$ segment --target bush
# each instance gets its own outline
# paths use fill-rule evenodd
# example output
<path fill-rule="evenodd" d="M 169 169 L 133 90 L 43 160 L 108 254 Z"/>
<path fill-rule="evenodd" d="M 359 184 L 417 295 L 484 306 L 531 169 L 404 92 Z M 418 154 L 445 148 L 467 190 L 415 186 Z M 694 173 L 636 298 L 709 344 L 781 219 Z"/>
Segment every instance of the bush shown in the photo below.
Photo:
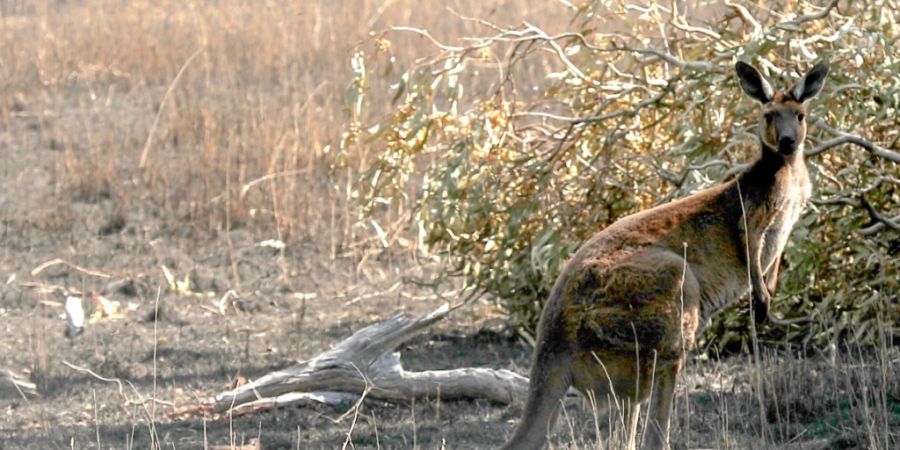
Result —
<path fill-rule="evenodd" d="M 812 104 L 808 163 L 816 191 L 787 248 L 774 313 L 789 317 L 811 316 L 814 320 L 805 326 L 765 327 L 764 339 L 822 345 L 843 338 L 868 344 L 884 337 L 883 324 L 897 324 L 900 269 L 898 162 L 900 87 L 897 8 L 892 0 L 818 6 L 800 1 L 793 13 L 783 5 L 767 4 L 766 10 L 740 6 L 720 7 L 706 25 L 686 19 L 710 8 L 684 12 L 653 5 L 644 10 L 597 3 L 574 10 L 572 31 L 551 35 L 529 24 L 509 29 L 482 22 L 489 34 L 454 46 L 435 42 L 438 53 L 398 75 L 389 71 L 396 106 L 390 115 L 367 119 L 365 99 L 374 68 L 390 58 L 388 43 L 394 33 L 420 33 L 433 40 L 425 31 L 389 30 L 373 41 L 382 51 L 360 52 L 356 58 L 357 80 L 352 87 L 353 122 L 343 140 L 343 148 L 365 142 L 378 152 L 355 192 L 367 221 L 392 208 L 410 211 L 410 222 L 421 246 L 444 258 L 453 273 L 497 299 L 515 326 L 532 331 L 543 302 L 566 259 L 585 239 L 623 216 L 701 190 L 742 170 L 758 151 L 752 115 L 757 106 L 741 93 L 732 68 L 737 59 L 752 62 L 777 84 L 785 84 L 823 58 L 831 62 L 832 73 L 823 93 Z M 747 308 L 733 307 L 714 318 L 706 337 L 720 350 L 746 345 Z"/>

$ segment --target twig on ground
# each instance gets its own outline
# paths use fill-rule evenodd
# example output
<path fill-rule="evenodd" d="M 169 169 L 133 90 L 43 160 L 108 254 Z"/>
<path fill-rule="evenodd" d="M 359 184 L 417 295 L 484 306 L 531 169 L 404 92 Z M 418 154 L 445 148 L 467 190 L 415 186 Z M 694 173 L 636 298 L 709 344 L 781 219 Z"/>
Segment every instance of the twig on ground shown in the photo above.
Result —
<path fill-rule="evenodd" d="M 132 413 L 127 407 L 133 405 L 140 406 L 143 411 L 148 421 L 152 419 L 151 411 L 147 406 L 147 402 L 158 403 L 170 407 L 174 407 L 173 403 L 160 400 L 153 398 L 148 399 L 141 395 L 135 386 L 130 382 L 126 380 L 133 393 L 138 400 L 132 400 L 124 391 L 124 385 L 121 379 L 115 378 L 109 378 L 100 375 L 88 368 L 75 365 L 67 361 L 63 360 L 64 365 L 77 372 L 84 373 L 98 380 L 108 383 L 115 383 L 118 387 L 118 394 L 123 400 L 123 409 L 128 417 L 133 417 Z"/>
<path fill-rule="evenodd" d="M 88 275 L 111 279 L 112 275 L 96 270 L 86 268 L 59 258 L 55 258 L 55 259 L 45 262 L 34 268 L 31 272 L 31 276 L 36 276 L 46 269 L 56 265 L 63 264 L 71 268 Z"/>
<path fill-rule="evenodd" d="M 358 420 L 359 412 L 362 406 L 363 402 L 367 395 L 372 389 L 373 385 L 366 375 L 353 364 L 354 369 L 356 369 L 359 375 L 362 377 L 366 384 L 366 386 L 356 404 L 352 408 L 337 419 L 338 422 L 342 421 L 348 415 L 353 411 L 353 418 L 349 430 L 347 431 L 346 438 L 342 446 L 342 450 L 346 450 L 347 446 L 351 444 L 352 440 L 352 433 Z"/>

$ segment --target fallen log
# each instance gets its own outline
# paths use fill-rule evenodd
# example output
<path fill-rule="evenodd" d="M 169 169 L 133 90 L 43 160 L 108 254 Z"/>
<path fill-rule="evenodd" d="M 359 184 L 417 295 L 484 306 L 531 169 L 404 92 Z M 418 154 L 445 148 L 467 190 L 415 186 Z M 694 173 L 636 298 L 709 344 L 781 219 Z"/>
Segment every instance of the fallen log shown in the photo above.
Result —
<path fill-rule="evenodd" d="M 326 403 L 343 402 L 353 398 L 370 398 L 393 402 L 403 402 L 423 398 L 439 398 L 443 400 L 467 398 L 483 398 L 500 403 L 509 403 L 517 399 L 524 399 L 527 393 L 528 379 L 511 371 L 503 369 L 467 368 L 413 372 L 404 369 L 395 348 L 419 334 L 426 328 L 445 317 L 452 310 L 445 304 L 432 312 L 412 319 L 400 315 L 363 328 L 330 350 L 292 368 L 272 372 L 254 381 L 217 395 L 208 401 L 207 407 L 215 412 L 247 413 L 261 409 L 311 401 L 322 401 Z M 295 395 L 298 393 L 310 393 L 315 395 Z"/>

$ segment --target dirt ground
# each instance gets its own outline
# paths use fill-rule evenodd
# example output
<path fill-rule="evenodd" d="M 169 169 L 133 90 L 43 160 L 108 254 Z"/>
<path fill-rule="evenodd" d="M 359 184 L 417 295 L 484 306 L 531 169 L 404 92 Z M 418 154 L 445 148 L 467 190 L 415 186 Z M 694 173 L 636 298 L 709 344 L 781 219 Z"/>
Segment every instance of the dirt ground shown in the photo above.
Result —
<path fill-rule="evenodd" d="M 197 236 L 171 226 L 170 218 L 135 212 L 123 218 L 112 199 L 81 201 L 59 190 L 59 151 L 45 147 L 24 148 L 16 143 L 41 141 L 41 129 L 25 118 L 0 131 L 0 207 L 0 366 L 38 384 L 38 397 L 6 391 L 0 401 L 0 449 L 95 448 L 149 448 L 152 422 L 161 448 L 192 449 L 255 442 L 262 448 L 340 448 L 350 427 L 350 421 L 334 422 L 344 411 L 330 407 L 295 408 L 227 420 L 170 417 L 175 408 L 189 406 L 229 387 L 236 375 L 252 378 L 318 354 L 366 325 L 398 313 L 419 314 L 440 305 L 438 300 L 419 299 L 431 292 L 411 286 L 395 287 L 401 277 L 423 275 L 421 267 L 375 260 L 360 266 L 354 256 L 332 258 L 327 243 L 308 238 L 285 249 L 291 287 L 284 285 L 278 251 L 257 244 L 273 237 L 264 230 L 239 230 L 228 233 L 242 286 L 240 298 L 229 300 L 222 314 L 217 306 L 224 293 L 235 286 L 226 238 Z M 366 403 L 351 438 L 355 448 L 437 448 L 446 440 L 448 448 L 488 447 L 500 444 L 520 410 L 478 401 L 401 405 Z M 499 331 L 500 317 L 485 305 L 459 313 L 401 351 L 408 368 L 503 367 L 526 371 L 529 346 Z M 89 294 L 94 291 L 121 305 L 125 318 L 109 318 L 88 325 L 82 336 L 66 339 L 62 289 L 83 295 L 89 317 L 95 310 Z M 189 274 L 194 291 L 216 293 L 211 297 L 180 295 L 170 289 L 160 267 L 166 266 L 179 280 Z M 33 275 L 33 269 L 58 257 L 70 264 L 54 264 Z"/>
<path fill-rule="evenodd" d="M 173 408 L 187 406 L 227 388 L 236 374 L 251 378 L 320 353 L 366 324 L 400 313 L 418 314 L 438 305 L 438 300 L 408 300 L 412 288 L 392 289 L 401 274 L 415 273 L 415 269 L 356 269 L 352 261 L 334 260 L 314 241 L 287 248 L 286 255 L 298 272 L 291 282 L 304 296 L 283 289 L 277 251 L 256 245 L 262 239 L 249 232 L 232 232 L 232 243 L 245 283 L 241 297 L 230 301 L 221 315 L 216 304 L 232 284 L 227 245 L 221 238 L 198 242 L 160 234 L 144 237 L 139 229 L 157 228 L 145 222 L 126 224 L 121 232 L 100 236 L 90 218 L 103 215 L 104 204 L 71 204 L 70 215 L 60 226 L 72 225 L 63 235 L 38 229 L 27 218 L 6 216 L 3 221 L 0 298 L 2 367 L 28 376 L 37 383 L 40 397 L 2 398 L 2 448 L 148 448 L 150 434 L 147 415 L 153 418 L 162 448 L 192 448 L 229 444 L 232 429 L 238 444 L 258 439 L 263 448 L 334 448 L 342 445 L 350 423 L 332 423 L 342 412 L 329 407 L 294 409 L 224 421 L 170 418 Z M 401 406 L 375 403 L 365 406 L 361 421 L 353 438 L 356 446 L 380 445 L 386 448 L 433 447 L 459 429 L 477 430 L 477 443 L 498 444 L 514 411 L 498 405 L 475 401 Z M 489 321 L 471 311 L 458 314 L 452 323 L 442 324 L 402 352 L 410 368 L 451 368 L 460 366 L 525 367 L 529 348 L 519 341 L 484 330 Z M 4 179 L 3 211 L 16 209 L 9 204 L 28 201 L 31 217 L 51 217 L 60 213 L 52 192 L 40 192 L 50 159 L 3 146 Z M 126 317 L 89 324 L 84 334 L 73 339 L 64 338 L 63 295 L 44 288 L 54 286 L 85 292 L 97 291 L 122 305 Z M 161 270 L 163 264 L 179 278 L 190 273 L 195 290 L 216 292 L 212 299 L 171 293 Z M 111 276 L 93 276 L 64 264 L 52 266 L 32 277 L 29 273 L 41 263 L 58 258 Z M 108 283 L 127 279 L 126 287 L 110 292 Z M 494 433 L 486 433 L 478 422 L 496 423 Z M 140 403 L 155 393 L 158 403 Z M 34 180 L 33 189 L 23 189 L 26 179 Z M 153 318 L 159 291 L 159 314 Z M 102 379 L 120 379 L 125 386 Z M 92 370 L 95 376 L 72 366 Z"/>
<path fill-rule="evenodd" d="M 0 231 L 0 327 L 0 366 L 35 382 L 40 396 L 3 395 L 0 434 L 3 449 L 86 448 L 149 448 L 151 431 L 158 435 L 160 448 L 222 448 L 250 444 L 250 448 L 340 448 L 347 442 L 352 448 L 494 448 L 505 440 L 522 411 L 522 404 L 500 405 L 481 400 L 442 402 L 438 399 L 401 405 L 373 401 L 365 403 L 356 424 L 335 421 L 346 409 L 323 406 L 292 408 L 223 420 L 172 416 L 174 410 L 193 405 L 229 387 L 237 375 L 251 379 L 320 353 L 361 327 L 399 313 L 420 314 L 441 303 L 413 285 L 397 283 L 407 276 L 426 276 L 432 269 L 399 259 L 373 258 L 362 264 L 356 256 L 331 258 L 327 243 L 309 238 L 289 246 L 284 253 L 290 286 L 285 284 L 278 252 L 258 244 L 269 236 L 265 230 L 238 230 L 215 237 L 197 237 L 173 227 L 167 218 L 149 214 L 122 218 L 112 200 L 75 201 L 55 190 L 57 156 L 52 149 L 0 145 L 2 227 Z M 503 326 L 502 318 L 490 304 L 482 301 L 458 312 L 401 350 L 407 369 L 438 369 L 470 366 L 510 369 L 525 374 L 529 365 L 530 346 Z M 693 421 L 685 426 L 696 431 L 691 438 L 715 447 L 722 405 L 738 418 L 750 414 L 746 390 L 749 378 L 743 373 L 714 390 L 704 387 L 685 397 Z M 121 305 L 125 318 L 108 318 L 88 325 L 83 335 L 70 339 L 64 337 L 63 296 L 58 289 L 85 293 L 88 316 L 94 312 L 89 293 L 96 292 Z M 593 441 L 593 416 L 575 401 L 558 437 L 561 447 Z M 177 294 L 168 286 L 162 265 L 180 279 L 189 274 L 194 291 L 216 293 L 211 297 Z M 693 368 L 694 377 L 719 377 L 729 370 L 727 362 Z M 234 287 L 234 269 L 242 281 L 241 296 L 218 308 L 223 294 Z M 27 125 L 4 131 L 5 140 L 23 142 L 21 133 L 40 133 Z M 59 257 L 69 264 L 53 264 L 33 274 L 36 268 Z M 749 432 L 753 425 L 737 423 L 730 429 Z M 236 268 L 232 268 L 226 236 L 230 237 Z"/>
<path fill-rule="evenodd" d="M 278 252 L 258 244 L 269 237 L 264 230 L 238 230 L 216 237 L 197 237 L 177 232 L 164 216 L 120 217 L 110 200 L 74 201 L 54 190 L 54 150 L 0 145 L 2 164 L 0 283 L 0 365 L 37 383 L 38 397 L 9 392 L 1 400 L 0 440 L 2 449 L 87 448 L 149 448 L 151 432 L 159 437 L 159 448 L 326 448 L 493 448 L 505 441 L 522 411 L 522 404 L 500 405 L 481 400 L 442 402 L 438 399 L 398 405 L 374 401 L 365 402 L 355 425 L 351 420 L 334 421 L 348 409 L 311 405 L 227 419 L 173 416 L 172 411 L 195 404 L 229 387 L 237 375 L 251 379 L 320 353 L 361 327 L 400 312 L 419 315 L 440 304 L 424 289 L 398 282 L 408 276 L 426 276 L 432 269 L 402 259 L 331 257 L 327 244 L 310 238 L 295 243 L 284 251 L 290 286 L 285 284 Z M 676 447 L 759 448 L 754 422 L 755 406 L 749 396 L 750 374 L 744 359 L 727 362 L 692 363 L 680 387 Z M 435 369 L 471 366 L 509 369 L 527 374 L 530 346 L 504 327 L 501 316 L 487 301 L 465 308 L 400 350 L 408 369 Z M 71 292 L 98 293 L 121 304 L 125 318 L 108 318 L 88 325 L 83 335 L 65 339 L 61 287 Z M 590 410 L 573 401 L 557 434 L 558 447 L 594 447 L 596 422 Z M 166 266 L 178 280 L 189 274 L 194 291 L 216 293 L 210 297 L 174 293 L 167 283 L 161 267 Z M 821 439 L 811 436 L 789 442 L 788 448 L 824 448 Z M 234 269 L 242 281 L 241 295 L 219 307 L 223 294 L 234 287 Z M 233 269 L 225 236 L 229 236 L 237 267 Z M 32 271 L 57 257 L 67 262 Z M 88 316 L 96 309 L 86 300 Z M 4 133 L 28 132 L 28 127 Z M 116 232 L 106 231 L 112 220 Z"/>
<path fill-rule="evenodd" d="M 151 434 L 161 449 L 495 448 L 506 440 L 522 413 L 523 405 L 429 399 L 401 405 L 367 400 L 357 415 L 338 420 L 350 407 L 311 405 L 230 418 L 173 415 L 229 388 L 238 379 L 252 379 L 318 355 L 364 326 L 399 313 L 414 315 L 430 311 L 442 303 L 430 290 L 405 280 L 435 276 L 443 267 L 408 250 L 386 252 L 346 237 L 361 237 L 345 197 L 352 189 L 352 167 L 334 180 L 322 159 L 341 137 L 352 50 L 372 29 L 397 24 L 421 26 L 440 36 L 463 36 L 474 24 L 448 20 L 444 8 L 419 8 L 416 1 L 277 2 L 278 9 L 247 1 L 206 2 L 201 9 L 192 2 L 87 1 L 4 2 L 0 8 L 0 210 L 0 376 L 8 370 L 35 384 L 37 395 L 14 390 L 0 377 L 0 449 L 151 449 Z M 893 348 L 876 358 L 792 360 L 775 356 L 755 368 L 747 356 L 715 361 L 692 356 L 677 388 L 673 448 L 889 448 L 900 439 L 900 384 L 894 375 L 900 364 Z M 406 369 L 505 368 L 527 375 L 531 350 L 526 341 L 506 327 L 501 313 L 486 299 L 456 312 L 400 350 Z M 616 417 L 597 416 L 577 398 L 570 401 L 554 438 L 554 448 L 620 448 L 607 434 Z M 505 7 L 465 0 L 455 10 L 514 24 L 526 19 L 566 30 L 570 23 L 563 2 L 511 2 Z M 95 314 L 94 292 L 118 304 L 122 313 L 90 322 L 81 336 L 65 338 L 64 292 L 83 297 L 88 316 Z M 396 39 L 397 65 L 428 55 L 432 45 L 419 37 Z M 255 184 L 248 196 L 222 201 L 224 191 L 238 197 L 242 185 L 275 172 L 287 175 L 270 184 Z M 752 386 L 761 372 L 778 398 L 765 400 L 765 418 Z M 165 278 L 163 267 L 190 286 L 178 293 Z M 260 243 L 278 238 L 289 231 L 283 253 Z M 151 149 L 147 170 L 136 170 L 144 148 Z M 352 158 L 363 161 L 372 150 L 360 147 Z M 880 409 L 869 409 L 871 392 L 877 393 Z M 186 67 L 184 78 L 176 85 L 173 77 Z"/>

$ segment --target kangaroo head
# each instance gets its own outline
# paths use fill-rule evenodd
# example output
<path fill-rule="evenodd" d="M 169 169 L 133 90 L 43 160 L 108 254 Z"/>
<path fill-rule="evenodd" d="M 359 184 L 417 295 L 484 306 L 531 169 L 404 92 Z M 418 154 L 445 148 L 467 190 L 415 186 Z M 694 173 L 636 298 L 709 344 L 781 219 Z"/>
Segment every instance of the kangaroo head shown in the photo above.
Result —
<path fill-rule="evenodd" d="M 806 137 L 805 102 L 819 93 L 824 85 L 829 69 L 827 62 L 820 62 L 801 78 L 788 90 L 776 92 L 754 67 L 739 60 L 735 67 L 741 86 L 745 93 L 763 105 L 759 123 L 759 135 L 764 151 L 773 151 L 789 157 L 801 146 Z"/>

